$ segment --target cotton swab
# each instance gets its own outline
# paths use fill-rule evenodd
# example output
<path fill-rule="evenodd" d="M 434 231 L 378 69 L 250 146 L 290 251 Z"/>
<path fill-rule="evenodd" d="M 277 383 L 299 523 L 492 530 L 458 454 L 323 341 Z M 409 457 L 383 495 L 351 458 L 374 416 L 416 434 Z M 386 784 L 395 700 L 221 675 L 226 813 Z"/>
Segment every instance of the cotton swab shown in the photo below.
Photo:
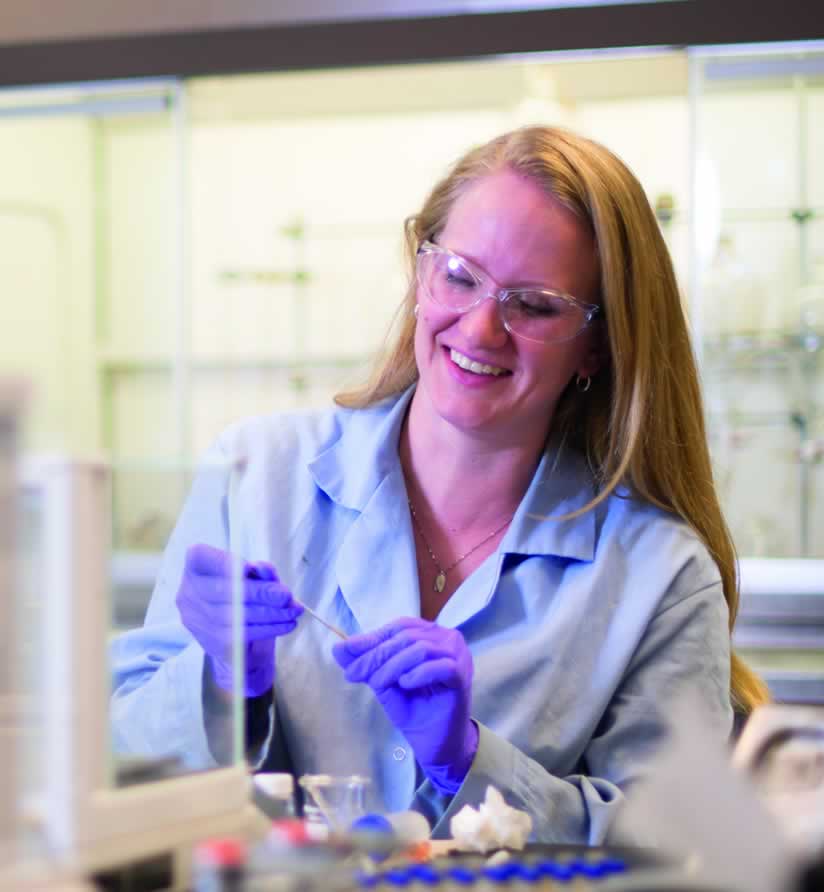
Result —
<path fill-rule="evenodd" d="M 344 641 L 347 640 L 348 636 L 335 626 L 329 623 L 321 617 L 304 603 L 293 597 L 294 602 L 299 605 L 312 617 Z"/>

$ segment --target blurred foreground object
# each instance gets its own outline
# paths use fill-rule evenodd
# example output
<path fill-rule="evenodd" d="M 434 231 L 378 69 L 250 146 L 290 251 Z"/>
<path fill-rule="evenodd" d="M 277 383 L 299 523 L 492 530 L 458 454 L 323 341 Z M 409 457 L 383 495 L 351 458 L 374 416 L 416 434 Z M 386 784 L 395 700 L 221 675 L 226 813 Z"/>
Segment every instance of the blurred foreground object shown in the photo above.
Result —
<path fill-rule="evenodd" d="M 365 795 L 370 779 L 358 775 L 338 776 L 323 774 L 304 774 L 298 780 L 304 796 L 303 809 L 304 818 L 313 825 L 320 825 L 335 833 L 344 833 L 356 819 L 365 814 Z"/>
<path fill-rule="evenodd" d="M 256 811 L 251 806 L 242 749 L 240 695 L 220 723 L 227 737 L 240 739 L 231 763 L 204 770 L 183 765 L 172 748 L 160 758 L 137 752 L 124 758 L 113 750 L 109 727 L 111 680 L 106 670 L 110 609 L 109 560 L 110 503 L 109 468 L 104 461 L 58 456 L 25 459 L 10 470 L 8 449 L 2 446 L 0 525 L 3 529 L 3 568 L 0 580 L 0 603 L 18 622 L 0 622 L 0 766 L 15 765 L 10 776 L 16 832 L 22 842 L 15 845 L 10 869 L 4 862 L 3 829 L 0 825 L 0 889 L 31 890 L 56 882 L 97 883 L 106 888 L 188 889 L 186 856 L 192 846 L 210 834 L 245 834 L 255 828 Z"/>
<path fill-rule="evenodd" d="M 733 765 L 749 777 L 767 809 L 776 820 L 784 836 L 794 850 L 803 855 L 814 856 L 824 851 L 824 711 L 816 708 L 770 704 L 757 709 L 747 722 L 733 754 Z"/>
<path fill-rule="evenodd" d="M 792 850 L 774 817 L 764 805 L 753 780 L 732 767 L 729 751 L 704 730 L 703 709 L 700 703 L 684 697 L 673 709 L 673 720 L 667 741 L 654 759 L 644 777 L 629 788 L 627 800 L 612 829 L 612 836 L 623 843 L 651 848 L 682 863 L 689 877 L 710 887 L 735 892 L 786 892 L 793 889 L 801 869 L 800 860 Z"/>

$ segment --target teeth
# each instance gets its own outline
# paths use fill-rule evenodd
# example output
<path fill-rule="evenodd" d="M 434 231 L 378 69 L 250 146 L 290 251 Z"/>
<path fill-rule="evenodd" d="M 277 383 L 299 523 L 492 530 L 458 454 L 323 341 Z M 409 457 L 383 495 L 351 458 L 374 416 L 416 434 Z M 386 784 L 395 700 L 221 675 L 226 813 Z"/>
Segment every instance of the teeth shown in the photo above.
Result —
<path fill-rule="evenodd" d="M 462 368 L 477 374 L 481 374 L 498 376 L 504 373 L 505 369 L 486 364 L 479 363 L 468 358 L 454 349 L 450 349 L 450 356 L 452 361 Z"/>

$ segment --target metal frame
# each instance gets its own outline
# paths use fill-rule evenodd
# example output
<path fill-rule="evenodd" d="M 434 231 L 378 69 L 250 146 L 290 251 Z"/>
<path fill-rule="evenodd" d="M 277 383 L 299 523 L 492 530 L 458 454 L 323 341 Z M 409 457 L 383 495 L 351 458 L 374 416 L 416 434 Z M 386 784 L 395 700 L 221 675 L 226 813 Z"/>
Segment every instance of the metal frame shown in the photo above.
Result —
<path fill-rule="evenodd" d="M 293 13 L 232 27 L 216 22 L 205 13 L 176 30 L 159 20 L 142 22 L 142 33 L 63 38 L 53 33 L 48 41 L 6 44 L 0 53 L 0 84 L 28 84 L 99 79 L 327 68 L 490 57 L 499 55 L 626 47 L 675 46 L 815 39 L 824 37 L 824 21 L 818 4 L 809 0 L 723 0 L 674 0 L 513 11 L 511 5 L 488 3 L 482 12 L 463 12 L 447 15 L 420 14 L 412 1 L 403 5 L 401 12 L 393 16 L 375 6 L 360 20 L 345 20 L 342 12 L 332 12 L 323 20 L 307 22 L 297 3 Z"/>

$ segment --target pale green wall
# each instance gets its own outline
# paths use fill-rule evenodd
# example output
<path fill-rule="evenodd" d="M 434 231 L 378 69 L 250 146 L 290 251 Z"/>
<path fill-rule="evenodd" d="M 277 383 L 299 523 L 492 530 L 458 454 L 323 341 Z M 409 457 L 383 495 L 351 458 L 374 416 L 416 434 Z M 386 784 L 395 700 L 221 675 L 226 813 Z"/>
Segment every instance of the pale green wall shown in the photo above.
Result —
<path fill-rule="evenodd" d="M 3 322 L 0 326 L 0 373 L 25 373 L 32 383 L 27 441 L 37 449 L 67 448 L 84 452 L 98 447 L 98 407 L 94 398 L 94 371 L 92 301 L 94 270 L 92 225 L 93 203 L 93 125 L 86 119 L 40 119 L 21 121 L 0 119 L 0 286 L 2 290 Z"/>

